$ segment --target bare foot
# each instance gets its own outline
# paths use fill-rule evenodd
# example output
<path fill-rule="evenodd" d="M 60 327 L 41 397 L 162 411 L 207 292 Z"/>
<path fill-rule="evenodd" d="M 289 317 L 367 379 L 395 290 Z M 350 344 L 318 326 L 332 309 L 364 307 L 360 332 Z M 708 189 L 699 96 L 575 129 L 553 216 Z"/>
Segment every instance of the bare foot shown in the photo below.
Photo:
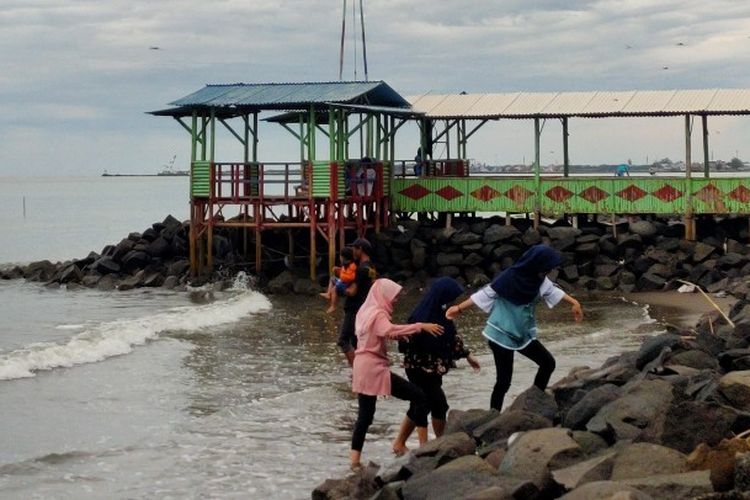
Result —
<path fill-rule="evenodd" d="M 319 296 L 327 300 L 330 300 L 330 295 L 326 292 L 321 292 L 323 293 L 319 293 Z"/>
<path fill-rule="evenodd" d="M 397 457 L 403 456 L 404 455 L 410 451 L 408 447 L 405 445 L 397 445 L 394 443 L 392 451 Z"/>
<path fill-rule="evenodd" d="M 350 466 L 350 470 L 355 473 L 356 473 L 360 472 L 363 468 L 361 464 L 362 463 L 356 462 L 358 463 L 351 463 Z"/>
<path fill-rule="evenodd" d="M 333 306 L 331 306 L 325 311 L 329 314 L 333 314 L 336 310 L 337 309 Z"/>

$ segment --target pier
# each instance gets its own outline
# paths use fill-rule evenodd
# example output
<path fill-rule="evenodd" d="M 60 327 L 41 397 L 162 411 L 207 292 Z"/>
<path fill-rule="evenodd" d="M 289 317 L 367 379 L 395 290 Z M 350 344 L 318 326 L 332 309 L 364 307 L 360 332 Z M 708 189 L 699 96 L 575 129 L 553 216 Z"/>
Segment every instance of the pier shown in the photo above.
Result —
<path fill-rule="evenodd" d="M 294 256 L 294 230 L 303 230 L 308 234 L 310 278 L 316 278 L 319 248 L 326 255 L 329 268 L 335 263 L 336 250 L 355 237 L 383 228 L 396 216 L 497 212 L 531 214 L 536 225 L 541 218 L 596 214 L 625 215 L 676 215 L 685 218 L 685 239 L 695 239 L 695 215 L 750 214 L 750 177 L 710 177 L 708 120 L 712 116 L 750 114 L 750 89 L 523 93 L 437 94 L 403 97 L 383 81 L 208 85 L 152 115 L 173 117 L 191 137 L 190 238 L 191 271 L 198 274 L 213 267 L 213 229 L 225 227 L 244 229 L 246 251 L 254 247 L 255 270 L 263 266 L 263 231 L 288 229 L 289 255 Z M 684 117 L 686 175 L 669 177 L 569 177 L 569 120 L 664 116 Z M 528 120 L 535 141 L 532 176 L 470 175 L 467 150 L 470 138 L 486 123 L 502 120 Z M 284 128 L 297 142 L 298 158 L 290 162 L 264 162 L 259 159 L 260 124 Z M 540 164 L 540 146 L 544 123 L 552 119 L 562 123 L 563 175 L 542 175 Z M 415 172 L 415 162 L 395 159 L 395 143 L 399 129 L 408 121 L 418 124 L 423 158 L 421 172 Z M 217 130 L 223 128 L 241 149 L 241 160 L 218 161 Z M 703 171 L 695 176 L 692 146 L 693 128 L 700 124 Z M 433 158 L 436 144 L 443 144 L 446 158 Z M 272 114 L 259 120 L 261 112 Z"/>

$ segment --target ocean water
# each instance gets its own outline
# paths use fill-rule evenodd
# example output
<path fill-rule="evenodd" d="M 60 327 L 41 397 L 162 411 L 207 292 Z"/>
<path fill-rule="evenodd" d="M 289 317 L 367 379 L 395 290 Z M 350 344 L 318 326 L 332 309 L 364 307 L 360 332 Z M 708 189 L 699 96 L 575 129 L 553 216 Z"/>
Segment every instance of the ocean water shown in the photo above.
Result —
<path fill-rule="evenodd" d="M 70 291 L 17 281 L 0 281 L 0 429 L 0 498 L 308 498 L 312 489 L 325 478 L 346 474 L 351 427 L 356 416 L 356 401 L 349 389 L 350 371 L 334 345 L 342 314 L 327 316 L 322 299 L 266 296 L 252 289 L 252 280 L 239 275 L 231 289 L 215 293 L 210 287 L 181 292 L 143 289 L 124 292 Z M 186 179 L 135 178 L 95 179 L 1 179 L 0 198 L 8 208 L 0 217 L 9 237 L 0 248 L 0 264 L 46 258 L 57 260 L 84 255 L 167 216 L 186 217 Z M 540 309 L 540 335 L 559 363 L 554 379 L 581 365 L 598 365 L 608 357 L 637 346 L 641 339 L 663 329 L 648 315 L 648 308 L 616 297 L 582 296 L 587 320 L 573 325 L 568 308 Z M 464 363 L 445 378 L 445 388 L 452 408 L 487 408 L 494 377 L 491 354 L 480 334 L 484 317 L 474 311 L 462 317 L 458 327 L 484 367 L 477 375 Z M 390 459 L 390 445 L 407 404 L 391 399 L 381 401 L 364 450 L 364 459 L 382 463 Z M 528 387 L 533 379 L 534 364 L 518 358 L 511 397 Z M 403 297 L 394 315 L 402 321 L 419 298 L 417 293 Z M 22 218 L 19 193 L 27 193 L 27 218 Z M 393 356 L 394 370 L 399 371 L 397 355 Z"/>

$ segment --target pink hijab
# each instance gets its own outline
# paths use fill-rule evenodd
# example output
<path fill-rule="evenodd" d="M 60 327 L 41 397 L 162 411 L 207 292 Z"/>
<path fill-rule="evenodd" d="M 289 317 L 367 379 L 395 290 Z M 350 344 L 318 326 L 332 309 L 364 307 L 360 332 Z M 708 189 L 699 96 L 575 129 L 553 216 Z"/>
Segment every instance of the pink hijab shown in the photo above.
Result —
<path fill-rule="evenodd" d="M 393 308 L 393 302 L 396 297 L 401 291 L 403 287 L 385 277 L 374 281 L 366 299 L 356 315 L 355 330 L 358 336 L 362 333 L 369 333 L 372 325 L 378 317 L 383 316 L 390 321 Z"/>

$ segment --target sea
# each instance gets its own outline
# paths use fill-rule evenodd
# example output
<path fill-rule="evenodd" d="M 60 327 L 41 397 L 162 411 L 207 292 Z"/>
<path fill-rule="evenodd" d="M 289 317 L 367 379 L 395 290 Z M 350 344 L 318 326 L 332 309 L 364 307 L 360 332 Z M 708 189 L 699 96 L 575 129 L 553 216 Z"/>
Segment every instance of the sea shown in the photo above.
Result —
<path fill-rule="evenodd" d="M 215 292 L 210 286 L 182 291 L 150 290 L 110 291 L 53 289 L 20 280 L 0 281 L 0 498 L 20 499 L 207 498 L 309 498 L 313 488 L 327 478 L 347 474 L 349 444 L 357 403 L 350 389 L 351 372 L 335 345 L 341 311 L 328 316 L 323 299 L 264 295 L 254 288 L 252 276 L 238 274 L 231 288 Z M 180 177 L 118 178 L 5 178 L 0 178 L 1 266 L 42 259 L 59 260 L 83 257 L 171 215 L 183 220 L 188 217 L 188 179 Z M 648 306 L 614 296 L 581 296 L 586 321 L 575 325 L 568 308 L 540 309 L 540 337 L 557 359 L 556 380 L 578 366 L 598 366 L 607 358 L 635 347 L 646 337 L 664 330 L 650 315 Z M 452 409 L 487 408 L 495 374 L 491 355 L 481 333 L 484 317 L 477 311 L 461 316 L 458 329 L 483 366 L 477 374 L 463 361 L 445 377 L 444 385 Z M 384 464 L 392 459 L 390 445 L 408 405 L 398 400 L 381 400 L 364 449 L 363 460 Z M 520 357 L 508 401 L 531 384 L 536 366 Z M 421 297 L 411 292 L 399 301 L 393 320 L 402 322 Z M 402 373 L 395 347 L 392 357 L 394 371 Z"/>

